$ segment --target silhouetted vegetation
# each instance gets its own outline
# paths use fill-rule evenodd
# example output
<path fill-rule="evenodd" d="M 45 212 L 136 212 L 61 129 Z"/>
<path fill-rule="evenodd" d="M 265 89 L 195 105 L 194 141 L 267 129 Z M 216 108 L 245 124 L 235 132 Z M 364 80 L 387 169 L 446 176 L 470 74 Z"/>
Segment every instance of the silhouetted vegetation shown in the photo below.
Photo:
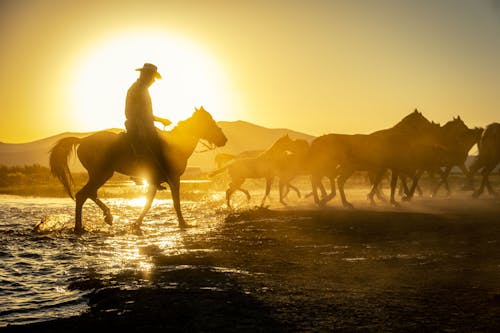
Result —
<path fill-rule="evenodd" d="M 41 196 L 65 196 L 63 189 L 57 181 L 51 174 L 50 169 L 39 164 L 32 164 L 34 165 L 12 166 L 0 165 L 0 193 L 3 194 L 26 195 Z M 86 176 L 83 174 L 75 174 L 74 177 L 75 183 L 83 183 Z"/>

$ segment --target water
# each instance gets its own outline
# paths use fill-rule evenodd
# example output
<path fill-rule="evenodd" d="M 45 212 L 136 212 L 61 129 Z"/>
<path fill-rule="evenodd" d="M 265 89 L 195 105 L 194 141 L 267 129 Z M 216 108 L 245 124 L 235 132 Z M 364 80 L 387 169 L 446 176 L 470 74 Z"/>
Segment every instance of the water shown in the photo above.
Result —
<path fill-rule="evenodd" d="M 81 236 L 73 234 L 74 202 L 68 198 L 40 198 L 0 196 L 0 327 L 9 324 L 23 324 L 76 315 L 88 309 L 86 296 L 94 287 L 70 288 L 80 283 L 104 282 L 108 286 L 131 289 L 156 283 L 163 288 L 176 288 L 172 281 L 151 278 L 161 270 L 186 270 L 175 257 L 204 257 L 213 260 L 209 271 L 238 276 L 242 290 L 277 304 L 297 304 L 297 312 L 292 311 L 286 320 L 318 322 L 303 304 L 317 304 L 320 299 L 326 310 L 350 304 L 352 295 L 367 295 L 368 300 L 378 300 L 381 295 L 390 295 L 380 303 L 369 303 L 365 313 L 371 314 L 384 305 L 419 296 L 423 286 L 460 286 L 450 299 L 466 291 L 472 300 L 480 299 L 485 305 L 497 300 L 500 263 L 497 253 L 500 231 L 498 224 L 499 200 L 493 198 L 471 201 L 470 194 L 456 194 L 453 198 L 423 199 L 407 203 L 396 209 L 385 206 L 371 207 L 365 199 L 366 188 L 349 192 L 358 210 L 341 209 L 338 199 L 326 210 L 318 212 L 309 199 L 290 198 L 291 208 L 283 209 L 277 201 L 277 194 L 272 192 L 271 205 L 285 211 L 262 212 L 252 208 L 260 203 L 263 188 L 258 188 L 249 204 L 241 193 L 234 197 L 234 206 L 242 209 L 233 211 L 226 209 L 223 191 L 201 191 L 191 194 L 194 199 L 183 196 L 182 209 L 187 222 L 196 227 L 183 230 L 178 228 L 171 200 L 156 199 L 143 224 L 143 236 L 131 234 L 129 227 L 142 210 L 144 199 L 104 199 L 115 219 L 113 226 L 106 225 L 98 207 L 90 200 L 84 207 L 84 226 L 88 232 Z M 215 291 L 226 285 L 227 280 L 215 281 L 212 274 L 199 284 L 200 288 Z M 157 254 L 174 260 L 158 265 L 153 262 Z M 426 294 L 415 309 L 428 308 Z M 487 313 L 473 302 L 465 309 L 477 309 L 482 313 Z M 346 314 L 358 311 L 359 304 L 357 300 Z M 331 312 L 324 310 L 322 318 L 334 318 Z"/>
<path fill-rule="evenodd" d="M 214 200 L 206 200 L 202 203 L 183 201 L 182 206 L 186 220 L 197 227 L 183 231 L 179 230 L 171 200 L 155 200 L 153 206 L 143 224 L 143 237 L 128 232 L 128 226 L 139 215 L 144 203 L 144 199 L 104 199 L 115 218 L 112 228 L 103 222 L 101 211 L 90 200 L 84 207 L 84 225 L 88 233 L 78 236 L 73 234 L 74 202 L 68 198 L 40 198 L 5 196 L 0 196 L 0 300 L 0 326 L 11 324 L 22 324 L 75 315 L 87 309 L 86 291 L 72 290 L 68 287 L 71 283 L 83 277 L 89 278 L 96 277 L 102 280 L 122 272 L 139 272 L 146 276 L 152 265 L 148 252 L 158 251 L 164 254 L 181 254 L 188 251 L 183 244 L 184 237 L 191 237 L 197 233 L 203 233 L 223 220 L 223 212 L 214 208 L 222 206 L 222 199 L 215 194 Z"/>

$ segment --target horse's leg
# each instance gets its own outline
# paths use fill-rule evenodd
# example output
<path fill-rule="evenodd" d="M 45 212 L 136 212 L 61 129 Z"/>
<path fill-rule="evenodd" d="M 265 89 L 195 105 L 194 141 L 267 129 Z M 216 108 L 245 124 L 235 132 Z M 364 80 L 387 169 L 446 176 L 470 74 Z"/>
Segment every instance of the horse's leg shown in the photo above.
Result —
<path fill-rule="evenodd" d="M 393 169 L 391 173 L 391 188 L 390 203 L 398 208 L 399 204 L 395 199 L 395 192 L 397 184 L 398 176 L 398 172 Z"/>
<path fill-rule="evenodd" d="M 251 196 L 248 190 L 247 190 L 243 188 L 240 187 L 236 190 L 238 190 L 243 193 L 244 193 L 247 199 L 247 202 L 249 202 L 251 198 Z"/>
<path fill-rule="evenodd" d="M 176 179 L 169 183 L 170 185 L 173 203 L 174 207 L 178 220 L 178 224 L 180 228 L 184 228 L 188 226 L 183 217 L 181 209 L 180 198 L 180 179 Z"/>
<path fill-rule="evenodd" d="M 336 195 L 336 175 L 331 175 L 328 177 L 330 181 L 330 196 L 332 200 Z M 326 191 L 322 184 L 321 185 L 321 189 L 323 197 L 327 196 Z"/>
<path fill-rule="evenodd" d="M 452 167 L 451 166 L 447 166 L 441 174 L 441 178 L 439 182 L 434 188 L 432 191 L 431 197 L 435 197 L 436 196 L 439 189 L 446 181 L 447 178 L 450 173 Z"/>
<path fill-rule="evenodd" d="M 301 194 L 298 188 L 292 185 L 288 182 L 287 183 L 288 187 L 292 189 L 296 194 L 298 198 L 301 198 Z"/>
<path fill-rule="evenodd" d="M 497 194 L 493 189 L 490 183 L 489 179 L 489 175 L 493 170 L 495 168 L 490 168 L 486 174 L 486 181 L 485 185 L 487 189 L 489 194 L 495 196 L 497 196 Z"/>
<path fill-rule="evenodd" d="M 415 191 L 418 186 L 418 182 L 422 175 L 424 171 L 419 169 L 419 170 L 416 171 L 412 177 L 413 182 L 412 185 L 412 186 L 408 192 L 409 193 L 405 196 L 403 198 L 404 201 L 409 201 L 413 198 L 414 194 Z"/>
<path fill-rule="evenodd" d="M 226 200 L 228 208 L 231 208 L 230 200 L 232 195 L 236 190 L 240 189 L 240 187 L 243 183 L 245 181 L 240 178 L 235 179 L 233 178 L 227 190 L 226 191 Z"/>
<path fill-rule="evenodd" d="M 98 198 L 96 192 L 95 195 L 91 196 L 90 195 L 90 199 L 94 201 L 97 205 L 103 212 L 105 224 L 112 225 L 113 220 L 113 216 L 111 214 L 109 207 L 108 207 Z"/>
<path fill-rule="evenodd" d="M 336 180 L 337 173 L 327 176 L 330 182 L 330 188 L 331 190 L 329 194 L 326 191 L 322 183 L 322 181 L 319 185 L 320 189 L 322 193 L 322 198 L 319 204 L 322 206 L 326 205 L 326 203 L 333 199 L 336 195 Z"/>
<path fill-rule="evenodd" d="M 284 181 L 280 176 L 279 181 L 279 201 L 285 206 L 287 206 L 287 204 L 284 200 L 285 197 L 289 190 L 288 191 L 288 186 L 291 186 L 288 184 L 288 180 L 286 181 Z M 283 191 L 286 186 L 287 188 L 286 194 L 282 193 L 285 191 Z"/>
<path fill-rule="evenodd" d="M 404 175 L 400 175 L 399 178 L 400 180 L 399 195 L 403 197 L 406 196 L 408 196 L 410 191 L 408 186 L 407 181 L 406 183 L 407 177 Z M 392 178 L 391 179 L 392 181 Z"/>
<path fill-rule="evenodd" d="M 461 189 L 462 190 L 469 190 L 473 189 L 473 176 L 474 172 L 471 171 L 473 170 L 467 170 L 467 169 L 464 163 L 463 163 L 457 167 L 461 168 L 460 169 L 464 174 L 466 178 L 466 179 Z"/>
<path fill-rule="evenodd" d="M 233 178 L 231 184 L 230 182 L 229 187 L 226 193 L 226 197 L 228 208 L 231 208 L 230 201 L 231 197 L 235 191 L 236 192 L 238 190 L 245 194 L 247 201 L 250 201 L 251 197 L 249 192 L 241 187 L 245 180 L 245 178 L 237 177 L 239 178 Z"/>
<path fill-rule="evenodd" d="M 479 188 L 473 192 L 472 196 L 473 198 L 477 198 L 483 193 L 485 186 L 487 177 L 487 173 L 486 172 L 487 168 L 484 168 L 482 172 L 482 180 Z"/>
<path fill-rule="evenodd" d="M 320 202 L 318 194 L 318 183 L 320 183 L 321 179 L 322 178 L 314 175 L 311 175 L 312 194 L 314 199 L 314 202 L 317 204 L 321 203 Z"/>
<path fill-rule="evenodd" d="M 76 203 L 75 208 L 75 223 L 74 232 L 78 234 L 82 234 L 85 231 L 82 224 L 82 209 L 84 204 L 88 197 L 88 193 L 90 188 L 92 187 L 88 184 L 90 184 L 90 180 L 88 181 L 86 185 L 75 194 L 75 199 Z"/>
<path fill-rule="evenodd" d="M 141 225 L 143 220 L 147 213 L 150 209 L 155 196 L 157 191 L 157 187 L 153 184 L 152 184 L 148 186 L 148 192 L 146 198 L 146 203 L 141 213 L 134 223 L 132 225 L 132 229 L 138 232 L 140 232 Z"/>
<path fill-rule="evenodd" d="M 340 172 L 340 175 L 337 181 L 338 183 L 339 192 L 341 197 L 342 202 L 344 207 L 353 208 L 353 205 L 347 201 L 345 194 L 344 187 L 345 183 L 350 176 L 354 173 L 354 169 L 352 169 L 343 170 L 343 172 Z"/>
<path fill-rule="evenodd" d="M 98 199 L 97 198 L 97 190 L 113 175 L 112 171 L 110 174 L 103 175 L 98 178 L 92 174 L 89 173 L 89 179 L 85 185 L 75 194 L 76 205 L 75 206 L 75 224 L 74 233 L 80 234 L 85 231 L 83 227 L 82 220 L 82 212 L 83 206 L 87 199 L 90 198 L 95 201 L 94 198 Z M 108 210 L 110 210 L 101 202 Z"/>
<path fill-rule="evenodd" d="M 265 194 L 261 202 L 261 207 L 264 207 L 265 202 L 268 196 L 269 196 L 270 190 L 273 182 L 273 178 L 275 177 L 267 177 L 266 180 L 266 187 Z"/>
<path fill-rule="evenodd" d="M 370 192 L 369 192 L 367 196 L 370 201 L 371 205 L 375 205 L 375 202 L 373 198 L 376 194 L 378 198 L 379 194 L 380 196 L 379 190 L 379 186 L 385 172 L 385 170 L 380 170 L 379 172 L 374 175 L 376 176 L 371 175 L 370 178 L 372 182 L 372 188 Z"/>
<path fill-rule="evenodd" d="M 435 188 L 432 194 L 433 197 L 436 196 L 438 190 L 441 185 L 444 185 L 447 192 L 447 196 L 450 196 L 451 194 L 451 190 L 449 186 L 448 179 L 449 173 L 450 173 L 453 166 L 446 166 L 445 170 L 440 174 L 441 178 L 440 182 L 438 184 Z"/>

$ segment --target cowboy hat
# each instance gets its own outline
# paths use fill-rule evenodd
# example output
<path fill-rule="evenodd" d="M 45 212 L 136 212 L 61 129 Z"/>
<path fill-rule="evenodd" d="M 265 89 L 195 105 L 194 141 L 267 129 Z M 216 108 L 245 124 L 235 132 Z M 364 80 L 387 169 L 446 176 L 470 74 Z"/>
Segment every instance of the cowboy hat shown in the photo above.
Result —
<path fill-rule="evenodd" d="M 150 63 L 144 63 L 143 67 L 141 68 L 137 68 L 136 71 L 148 71 L 154 73 L 154 77 L 158 79 L 162 79 L 161 75 L 157 72 L 157 66 L 154 65 Z"/>

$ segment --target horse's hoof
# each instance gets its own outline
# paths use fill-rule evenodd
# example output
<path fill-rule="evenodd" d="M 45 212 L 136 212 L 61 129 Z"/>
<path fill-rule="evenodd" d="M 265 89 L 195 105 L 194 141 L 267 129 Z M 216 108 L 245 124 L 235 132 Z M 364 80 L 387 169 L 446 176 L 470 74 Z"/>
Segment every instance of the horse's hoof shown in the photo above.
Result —
<path fill-rule="evenodd" d="M 111 226 L 113 225 L 113 216 L 111 215 L 106 215 L 104 221 L 107 224 Z"/>
<path fill-rule="evenodd" d="M 179 224 L 179 228 L 181 229 L 185 229 L 193 227 L 187 223 L 183 221 L 184 222 L 180 222 Z"/>
<path fill-rule="evenodd" d="M 344 208 L 353 209 L 354 207 L 351 203 L 346 200 L 344 200 L 343 199 L 342 204 Z"/>
<path fill-rule="evenodd" d="M 407 202 L 411 201 L 411 197 L 407 196 L 404 196 L 400 199 L 403 199 L 401 200 Z"/>
<path fill-rule="evenodd" d="M 84 234 L 85 233 L 85 229 L 82 227 L 79 228 L 75 227 L 74 232 L 75 234 L 80 235 Z"/>
<path fill-rule="evenodd" d="M 142 236 L 143 234 L 143 232 L 140 226 L 138 225 L 132 225 L 130 229 L 131 233 L 137 236 Z"/>
<path fill-rule="evenodd" d="M 398 202 L 394 201 L 390 203 L 393 204 L 391 205 L 397 208 L 401 207 L 400 206 L 400 204 Z"/>

